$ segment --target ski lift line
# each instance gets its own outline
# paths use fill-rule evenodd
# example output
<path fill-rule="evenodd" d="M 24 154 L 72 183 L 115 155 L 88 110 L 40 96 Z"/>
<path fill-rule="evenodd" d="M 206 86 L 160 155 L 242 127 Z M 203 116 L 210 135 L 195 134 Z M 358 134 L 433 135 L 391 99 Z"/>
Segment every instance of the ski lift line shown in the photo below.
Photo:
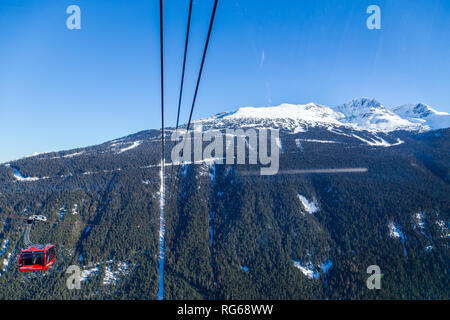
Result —
<path fill-rule="evenodd" d="M 78 225 L 92 227 L 97 227 L 109 229 L 127 229 L 135 227 L 135 228 L 139 228 L 142 226 L 140 225 L 119 226 L 106 225 L 98 224 L 85 223 L 77 222 L 69 222 L 54 220 L 48 220 L 46 221 L 38 221 L 40 222 L 49 224 L 53 224 L 74 225 Z M 25 220 L 28 218 L 23 216 L 18 216 L 0 213 L 0 216 L 6 217 L 7 218 Z"/>
<path fill-rule="evenodd" d="M 165 141 L 164 114 L 164 40 L 163 17 L 163 0 L 160 0 L 160 60 L 161 80 L 160 78 L 161 84 L 161 124 L 162 122 L 161 131 L 161 147 L 162 145 L 161 158 L 162 162 L 164 165 L 165 151 Z"/>
<path fill-rule="evenodd" d="M 181 80 L 179 97 L 178 106 L 177 118 L 175 131 L 177 131 L 179 126 L 179 119 L 181 106 L 183 91 L 185 75 L 185 71 L 187 54 L 188 48 L 190 29 L 191 20 L 192 12 L 193 0 L 190 0 L 188 17 L 186 34 L 185 45 L 183 63 Z"/>
<path fill-rule="evenodd" d="M 164 43 L 163 20 L 163 0 L 160 0 L 160 44 L 161 52 L 160 50 L 161 58 L 160 56 L 161 62 L 161 119 L 162 123 L 161 146 L 161 196 L 160 194 L 161 199 L 160 210 L 161 210 L 160 217 L 160 236 L 159 242 L 160 248 L 160 257 L 162 252 L 164 252 L 164 233 L 161 229 L 164 222 L 164 195 L 165 151 L 165 145 L 164 122 Z M 160 258 L 159 264 L 158 273 L 159 281 L 158 296 L 158 300 L 163 300 L 164 294 L 163 275 L 164 267 L 163 269 L 164 260 Z"/>
<path fill-rule="evenodd" d="M 190 0 L 187 25 L 186 33 L 185 46 L 184 53 L 182 70 L 180 88 L 178 106 L 177 114 L 176 127 L 175 132 L 178 132 L 179 125 L 179 121 L 181 106 L 183 92 L 185 75 L 186 63 L 190 32 L 191 18 L 192 14 L 193 0 Z M 173 177 L 172 179 L 173 171 L 173 165 L 172 163 L 171 172 L 171 179 L 170 177 L 171 182 L 168 184 L 171 186 L 170 191 L 172 188 L 172 183 Z"/>
<path fill-rule="evenodd" d="M 24 238 L 24 242 L 26 247 L 30 247 L 34 245 L 30 240 L 29 235 L 30 235 L 31 229 L 32 224 L 28 224 L 25 231 Z"/>
<path fill-rule="evenodd" d="M 189 131 L 189 130 L 194 109 L 197 97 L 199 87 L 203 70 L 204 65 L 207 52 L 211 35 L 214 22 L 215 18 L 216 11 L 218 3 L 218 0 L 215 0 L 213 9 L 209 26 L 207 38 L 205 45 L 203 54 L 201 64 L 197 81 L 195 90 L 189 118 L 188 123 L 186 130 L 186 135 Z"/>
<path fill-rule="evenodd" d="M 203 71 L 204 65 L 211 36 L 215 18 L 217 8 L 218 4 L 218 0 L 215 0 L 213 10 L 211 16 L 208 32 L 206 40 L 202 57 L 201 63 L 197 80 L 192 103 L 189 116 L 188 123 L 186 129 L 186 136 L 189 132 L 189 131 L 194 110 L 200 84 Z M 183 144 L 183 150 L 185 149 L 186 139 Z M 178 175 L 180 168 L 183 166 L 179 166 L 177 173 Z M 169 189 L 172 190 L 172 184 Z"/>
<path fill-rule="evenodd" d="M 186 64 L 188 47 L 189 41 L 190 30 L 191 20 L 192 14 L 193 0 L 190 0 L 188 16 L 186 32 L 185 44 L 183 62 L 181 78 L 179 97 L 177 114 L 176 127 L 175 131 L 177 134 L 179 126 L 179 121 L 181 106 L 183 92 L 185 75 Z M 169 182 L 170 189 L 168 190 L 172 190 L 173 184 L 173 164 L 172 162 L 171 170 L 170 183 Z"/>

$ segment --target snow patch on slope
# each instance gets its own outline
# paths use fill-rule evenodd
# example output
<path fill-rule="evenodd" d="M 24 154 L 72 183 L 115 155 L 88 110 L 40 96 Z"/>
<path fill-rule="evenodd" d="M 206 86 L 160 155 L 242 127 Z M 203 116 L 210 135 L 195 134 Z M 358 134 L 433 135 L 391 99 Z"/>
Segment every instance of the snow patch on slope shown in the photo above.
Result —
<path fill-rule="evenodd" d="M 388 226 L 389 230 L 389 234 L 392 238 L 396 238 L 400 239 L 402 244 L 405 256 L 407 256 L 407 252 L 405 244 L 406 239 L 404 234 L 401 230 L 394 222 L 390 222 Z"/>
<path fill-rule="evenodd" d="M 9 239 L 5 239 L 3 242 L 2 246 L 1 247 L 0 253 L 0 257 L 5 254 L 6 251 L 9 245 Z"/>
<path fill-rule="evenodd" d="M 419 212 L 415 214 L 414 217 L 416 223 L 414 227 L 414 228 L 418 228 L 419 230 L 423 230 L 425 228 L 424 215 L 422 212 Z"/>
<path fill-rule="evenodd" d="M 134 141 L 132 144 L 119 150 L 118 152 L 117 150 L 117 154 L 120 154 L 125 152 L 136 148 L 142 144 L 142 141 Z"/>
<path fill-rule="evenodd" d="M 318 204 L 316 200 L 309 201 L 305 196 L 298 194 L 298 197 L 301 203 L 305 209 L 308 213 L 312 214 L 318 211 L 319 211 L 319 209 Z"/>
<path fill-rule="evenodd" d="M 49 179 L 49 177 L 41 177 L 43 178 L 35 177 L 25 177 L 21 174 L 17 168 L 13 167 L 9 164 L 4 165 L 9 168 L 12 168 L 14 171 L 13 175 L 16 180 L 20 182 L 32 182 L 47 179 Z"/>
<path fill-rule="evenodd" d="M 1 269 L 5 272 L 7 269 L 12 255 L 11 251 L 10 253 L 8 253 L 6 258 L 4 259 L 3 260 L 3 269 Z"/>
<path fill-rule="evenodd" d="M 371 138 L 371 141 L 362 138 L 355 134 L 352 134 L 353 137 L 365 143 L 370 146 L 379 147 L 390 147 L 400 145 L 404 143 L 405 142 L 398 138 L 396 143 L 390 143 L 388 142 L 382 138 L 378 137 Z"/>
<path fill-rule="evenodd" d="M 298 269 L 306 276 L 311 279 L 317 279 L 319 276 L 319 272 L 315 271 L 312 262 L 309 262 L 304 265 L 302 265 L 300 261 L 297 261 L 293 260 L 294 266 Z"/>
<path fill-rule="evenodd" d="M 301 141 L 305 142 L 316 143 L 331 144 L 342 143 L 342 142 L 330 140 L 325 140 L 309 139 L 296 139 L 296 143 Z"/>
<path fill-rule="evenodd" d="M 76 152 L 62 156 L 62 158 L 71 158 L 83 155 L 85 152 L 86 151 L 82 151 L 80 152 Z"/>
<path fill-rule="evenodd" d="M 103 281 L 103 285 L 111 285 L 111 284 L 115 285 L 121 276 L 126 276 L 129 272 L 129 268 L 127 263 L 125 262 L 119 262 L 115 271 L 112 270 L 111 265 L 105 266 L 105 275 Z"/>
<path fill-rule="evenodd" d="M 332 266 L 333 265 L 332 261 L 328 259 L 328 260 L 325 261 L 320 263 L 317 268 L 314 265 L 311 261 L 306 262 L 308 263 L 303 264 L 299 261 L 293 260 L 292 261 L 295 267 L 301 271 L 304 275 L 311 279 L 315 279 L 319 278 L 320 274 L 319 268 L 320 269 L 324 272 L 322 273 L 326 275 L 329 270 Z"/>
<path fill-rule="evenodd" d="M 442 238 L 450 238 L 450 231 L 448 227 L 448 223 L 447 223 L 443 220 L 437 220 L 436 223 L 440 229 L 442 236 Z"/>

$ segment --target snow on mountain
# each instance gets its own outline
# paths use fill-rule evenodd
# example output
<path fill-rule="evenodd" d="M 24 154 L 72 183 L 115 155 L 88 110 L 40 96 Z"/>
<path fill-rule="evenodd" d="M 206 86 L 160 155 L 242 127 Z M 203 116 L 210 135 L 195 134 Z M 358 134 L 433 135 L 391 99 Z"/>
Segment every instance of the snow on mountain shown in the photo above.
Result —
<path fill-rule="evenodd" d="M 132 142 L 132 144 L 119 150 L 117 153 L 119 154 L 133 149 L 137 147 L 142 144 L 142 141 L 136 141 Z"/>
<path fill-rule="evenodd" d="M 283 129 L 295 132 L 306 132 L 309 127 L 345 127 L 355 130 L 364 130 L 374 132 L 390 132 L 399 130 L 416 131 L 423 131 L 436 128 L 450 127 L 450 123 L 443 121 L 448 114 L 438 112 L 431 108 L 432 112 L 426 119 L 419 121 L 412 117 L 405 117 L 388 109 L 375 99 L 359 98 L 339 106 L 330 107 L 314 103 L 309 103 L 304 105 L 282 104 L 278 106 L 260 107 L 243 107 L 234 112 L 228 113 L 222 113 L 212 117 L 195 121 L 195 123 L 208 127 L 220 128 L 235 127 L 266 127 Z M 430 125 L 429 121 L 434 123 L 439 125 Z"/>
<path fill-rule="evenodd" d="M 362 98 L 360 99 L 355 99 L 345 104 L 334 108 L 338 112 L 340 112 L 344 116 L 341 121 L 356 127 L 372 131 L 384 131 L 386 132 L 398 130 L 420 130 L 421 126 L 417 123 L 413 123 L 401 117 L 389 110 L 376 100 L 372 99 Z"/>
<path fill-rule="evenodd" d="M 217 129 L 247 127 L 261 127 L 283 129 L 295 132 L 305 132 L 309 126 L 339 126 L 343 124 L 338 119 L 342 116 L 331 109 L 331 108 L 313 103 L 309 103 L 305 105 L 282 104 L 278 106 L 266 107 L 243 107 L 234 112 L 226 113 L 222 113 L 212 117 L 194 121 L 194 124 L 199 124 L 203 125 L 204 129 L 209 127 Z"/>
<path fill-rule="evenodd" d="M 318 205 L 316 200 L 314 199 L 311 201 L 308 200 L 305 196 L 298 194 L 298 197 L 304 208 L 308 213 L 312 214 L 318 211 L 319 209 Z"/>
<path fill-rule="evenodd" d="M 282 104 L 277 106 L 261 107 L 243 107 L 234 112 L 222 113 L 206 118 L 194 120 L 191 128 L 195 130 L 197 125 L 201 125 L 204 131 L 209 129 L 268 128 L 281 129 L 293 134 L 306 133 L 313 127 L 324 128 L 334 134 L 354 139 L 372 147 L 391 147 L 405 143 L 397 137 L 394 141 L 387 136 L 391 132 L 401 130 L 420 132 L 450 127 L 450 113 L 437 111 L 426 104 L 406 105 L 396 107 L 390 110 L 374 99 L 358 98 L 339 106 L 331 107 L 315 103 L 301 104 Z M 119 139 L 113 140 L 97 146 L 66 151 L 35 154 L 32 158 L 47 159 L 68 159 L 76 157 L 107 153 L 122 154 L 131 150 L 136 149 L 144 143 L 159 143 L 160 139 L 157 132 L 146 131 Z M 302 149 L 302 142 L 317 143 L 344 143 L 341 141 L 316 139 L 310 138 L 296 141 L 297 146 Z M 15 171 L 13 176 L 19 181 L 35 181 L 39 179 L 31 177 L 25 178 Z M 166 129 L 167 133 L 172 131 L 171 127 Z M 29 157 L 25 157 L 11 162 L 22 160 Z M 87 172 L 84 174 L 91 174 L 95 172 Z"/>
<path fill-rule="evenodd" d="M 247 107 L 241 108 L 236 112 L 226 116 L 225 118 L 230 119 L 250 118 L 257 119 L 285 119 L 300 120 L 308 122 L 339 124 L 340 115 L 332 110 L 331 108 L 313 103 L 309 103 L 305 105 L 283 104 L 279 106 L 261 108 Z"/>
<path fill-rule="evenodd" d="M 37 181 L 43 179 L 47 179 L 50 177 L 41 177 L 43 178 L 35 177 L 25 177 L 19 172 L 17 168 L 12 167 L 10 164 L 9 164 L 4 165 L 8 168 L 12 168 L 14 171 L 13 175 L 16 180 L 16 181 L 23 182 L 32 182 Z"/>
<path fill-rule="evenodd" d="M 318 278 L 320 274 L 319 272 L 315 270 L 314 265 L 310 262 L 308 262 L 305 266 L 300 263 L 302 262 L 293 260 L 293 262 L 294 266 L 298 269 L 306 276 L 311 279 L 316 279 Z"/>
<path fill-rule="evenodd" d="M 426 126 L 433 130 L 450 127 L 450 113 L 444 112 L 440 112 L 425 104 L 421 103 L 417 104 L 408 104 L 396 107 L 391 110 L 401 117 L 411 122 Z"/>

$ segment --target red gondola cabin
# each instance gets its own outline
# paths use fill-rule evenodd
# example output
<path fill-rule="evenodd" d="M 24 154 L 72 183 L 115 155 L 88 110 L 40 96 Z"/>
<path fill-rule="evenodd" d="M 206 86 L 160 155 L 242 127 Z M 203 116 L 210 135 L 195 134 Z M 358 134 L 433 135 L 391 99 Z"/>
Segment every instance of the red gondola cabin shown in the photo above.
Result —
<path fill-rule="evenodd" d="M 18 262 L 19 266 L 19 270 L 23 272 L 30 271 L 40 271 L 47 270 L 54 263 L 55 259 L 56 250 L 54 246 L 50 244 L 44 246 L 40 245 L 34 245 L 26 249 L 21 251 Z"/>

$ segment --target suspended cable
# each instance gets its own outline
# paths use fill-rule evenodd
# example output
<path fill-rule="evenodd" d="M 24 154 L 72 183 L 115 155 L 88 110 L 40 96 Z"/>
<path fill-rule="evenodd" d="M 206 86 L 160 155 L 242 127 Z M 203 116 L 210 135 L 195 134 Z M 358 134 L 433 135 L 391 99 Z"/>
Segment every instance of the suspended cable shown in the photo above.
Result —
<path fill-rule="evenodd" d="M 177 117 L 176 125 L 176 129 L 175 131 L 177 132 L 179 125 L 179 120 L 181 105 L 183 90 L 185 74 L 186 61 L 188 48 L 189 38 L 190 32 L 190 28 L 192 12 L 193 0 L 190 0 L 189 10 L 188 17 L 186 34 L 185 45 L 183 63 L 182 70 L 182 74 L 180 88 Z"/>
<path fill-rule="evenodd" d="M 29 247 L 33 245 L 33 244 L 30 239 L 29 236 L 31 229 L 32 224 L 27 224 L 26 230 L 24 236 L 24 243 L 26 247 Z"/>
<path fill-rule="evenodd" d="M 161 178 L 160 193 L 160 228 L 159 235 L 160 233 L 159 242 L 159 263 L 158 272 L 159 284 L 157 296 L 157 300 L 163 300 L 164 296 L 164 266 L 165 250 L 164 245 L 165 229 L 164 210 L 165 186 L 164 182 L 165 176 L 165 138 L 164 131 L 165 133 L 164 122 L 164 43 L 163 20 L 163 0 L 160 0 L 160 27 L 161 69 L 161 108 L 162 130 L 162 137 L 161 142 L 162 146 L 161 157 L 161 169 L 160 174 Z"/>
<path fill-rule="evenodd" d="M 181 79 L 179 97 L 177 114 L 176 127 L 175 132 L 177 135 L 179 126 L 179 121 L 181 106 L 183 92 L 185 75 L 186 64 L 188 47 L 189 41 L 190 30 L 192 11 L 193 4 L 193 0 L 190 0 L 188 16 L 186 32 L 185 44 L 183 61 Z M 172 190 L 173 186 L 173 161 L 172 161 L 170 178 L 169 189 L 170 190 Z"/>
<path fill-rule="evenodd" d="M 121 226 L 117 225 L 95 224 L 91 223 L 84 223 L 77 221 L 73 222 L 69 222 L 56 220 L 48 220 L 44 221 L 39 221 L 39 223 L 53 224 L 72 225 L 76 225 L 99 228 L 112 229 L 124 229 L 137 228 L 141 228 L 141 225 L 125 225 Z M 0 216 L 10 219 L 17 219 L 25 221 L 29 217 L 13 215 L 8 214 L 0 213 Z"/>
<path fill-rule="evenodd" d="M 161 75 L 161 124 L 162 122 L 161 129 L 162 133 L 161 144 L 162 149 L 161 156 L 162 164 L 164 167 L 165 149 L 165 145 L 164 136 L 165 132 L 164 123 L 164 42 L 163 19 L 163 0 L 160 0 L 160 59 L 161 67 L 160 65 Z"/>
<path fill-rule="evenodd" d="M 200 84 L 203 71 L 204 65 L 209 44 L 211 36 L 215 18 L 217 8 L 218 4 L 218 0 L 215 0 L 213 10 L 211 16 L 208 32 L 203 52 L 200 68 L 197 80 L 193 99 L 190 112 L 188 123 L 186 129 L 186 137 L 189 132 L 190 127 L 193 113 L 194 110 Z M 186 141 L 189 139 L 184 139 L 183 147 L 182 152 L 184 152 Z M 178 169 L 177 174 L 179 173 L 180 166 Z M 171 184 L 170 190 L 173 188 Z M 172 163 L 173 166 L 173 160 Z"/>
<path fill-rule="evenodd" d="M 205 45 L 203 54 L 199 73 L 196 86 L 190 113 L 188 124 L 186 130 L 186 134 L 188 133 L 190 126 L 193 113 L 195 105 L 199 87 L 203 70 L 205 60 L 211 35 L 215 17 L 217 7 L 218 3 L 218 0 L 215 0 L 212 14 L 209 27 L 207 38 Z"/>

